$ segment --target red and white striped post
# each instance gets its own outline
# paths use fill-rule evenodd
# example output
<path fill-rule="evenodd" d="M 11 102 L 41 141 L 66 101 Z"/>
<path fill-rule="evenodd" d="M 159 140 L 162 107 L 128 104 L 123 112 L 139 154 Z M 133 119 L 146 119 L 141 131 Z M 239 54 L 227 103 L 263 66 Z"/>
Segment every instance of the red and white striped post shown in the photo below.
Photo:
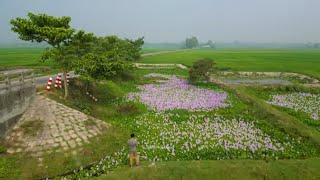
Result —
<path fill-rule="evenodd" d="M 58 89 L 59 80 L 59 76 L 57 76 L 55 82 L 54 88 L 57 89 Z"/>
<path fill-rule="evenodd" d="M 70 75 L 71 74 L 67 73 L 67 78 L 66 76 L 67 82 L 68 85 L 70 81 Z"/>
<path fill-rule="evenodd" d="M 59 76 L 59 87 L 62 88 L 62 79 L 61 74 L 57 75 Z"/>
<path fill-rule="evenodd" d="M 48 83 L 46 89 L 47 92 L 50 92 L 50 88 L 52 83 L 52 77 L 50 77 L 48 81 Z"/>

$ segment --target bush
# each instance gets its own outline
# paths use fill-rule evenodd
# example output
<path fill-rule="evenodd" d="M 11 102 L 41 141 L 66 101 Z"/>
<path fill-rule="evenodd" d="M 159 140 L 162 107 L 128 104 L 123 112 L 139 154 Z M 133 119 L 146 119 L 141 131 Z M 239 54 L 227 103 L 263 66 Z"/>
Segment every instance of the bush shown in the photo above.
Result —
<path fill-rule="evenodd" d="M 193 66 L 190 68 L 189 73 L 189 79 L 191 82 L 200 81 L 204 81 L 202 80 L 209 81 L 210 75 L 213 71 L 214 65 L 215 65 L 214 61 L 213 61 L 209 59 L 201 59 L 203 60 L 199 60 L 193 63 Z"/>
<path fill-rule="evenodd" d="M 121 72 L 117 75 L 119 76 L 121 80 L 126 81 L 131 81 L 135 80 L 135 76 L 131 73 L 133 72 L 127 71 L 122 71 L 124 72 Z"/>
<path fill-rule="evenodd" d="M 90 114 L 92 108 L 90 104 L 83 102 L 81 102 L 77 101 L 79 102 L 74 102 L 73 105 L 77 109 L 86 114 Z"/>
<path fill-rule="evenodd" d="M 120 105 L 117 109 L 118 112 L 121 113 L 131 115 L 139 113 L 139 109 L 135 104 L 131 103 L 130 104 L 126 104 Z"/>

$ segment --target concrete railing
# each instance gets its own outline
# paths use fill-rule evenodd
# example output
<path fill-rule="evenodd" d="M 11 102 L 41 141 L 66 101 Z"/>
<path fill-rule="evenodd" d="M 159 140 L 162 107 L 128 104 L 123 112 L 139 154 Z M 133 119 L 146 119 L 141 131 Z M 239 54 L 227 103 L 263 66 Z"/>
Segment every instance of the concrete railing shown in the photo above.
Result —
<path fill-rule="evenodd" d="M 36 87 L 34 81 L 34 75 L 32 70 L 21 69 L 21 70 L 6 71 L 0 72 L 0 139 L 2 139 L 6 134 L 15 124 L 27 108 L 35 96 L 36 92 Z"/>

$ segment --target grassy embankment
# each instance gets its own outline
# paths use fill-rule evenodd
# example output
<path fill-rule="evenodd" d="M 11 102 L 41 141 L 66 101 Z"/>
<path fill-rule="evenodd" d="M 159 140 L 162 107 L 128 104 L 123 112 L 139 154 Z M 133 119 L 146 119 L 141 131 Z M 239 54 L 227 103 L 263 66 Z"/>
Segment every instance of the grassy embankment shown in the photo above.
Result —
<path fill-rule="evenodd" d="M 297 160 L 281 160 L 268 162 L 261 160 L 240 160 L 202 161 L 186 161 L 188 162 L 179 161 L 159 162 L 152 165 L 149 161 L 138 168 L 133 168 L 123 167 L 116 169 L 108 175 L 103 175 L 94 179 L 100 180 L 107 179 L 247 179 L 290 179 L 320 179 L 320 171 L 318 170 L 320 167 L 319 158 L 313 158 L 315 159 Z"/>
<path fill-rule="evenodd" d="M 193 62 L 200 59 L 207 58 L 213 59 L 217 63 L 217 67 L 219 70 L 242 71 L 254 71 L 283 72 L 296 72 L 301 73 L 315 77 L 320 78 L 320 50 L 288 50 L 284 49 L 274 50 L 252 49 L 243 50 L 233 49 L 228 49 L 224 50 L 199 50 L 180 52 L 159 55 L 155 56 L 145 57 L 140 62 L 147 63 L 178 63 L 186 65 L 191 66 Z"/>

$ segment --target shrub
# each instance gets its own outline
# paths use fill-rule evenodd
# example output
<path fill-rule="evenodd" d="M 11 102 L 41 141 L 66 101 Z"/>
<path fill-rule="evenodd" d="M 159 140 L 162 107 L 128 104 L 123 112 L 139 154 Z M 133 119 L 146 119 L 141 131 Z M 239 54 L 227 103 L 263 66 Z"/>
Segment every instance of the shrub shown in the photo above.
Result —
<path fill-rule="evenodd" d="M 74 107 L 75 107 L 82 112 L 86 114 L 90 114 L 92 107 L 91 108 L 90 104 L 82 102 L 77 101 L 73 103 Z"/>
<path fill-rule="evenodd" d="M 210 75 L 213 71 L 213 68 L 215 64 L 212 60 L 208 59 L 201 59 L 203 60 L 199 60 L 193 63 L 193 66 L 190 68 L 189 73 L 189 79 L 191 82 L 200 81 L 204 81 L 202 80 L 208 81 L 210 77 Z"/>
<path fill-rule="evenodd" d="M 139 109 L 135 104 L 131 103 L 130 104 L 126 104 L 120 105 L 117 109 L 118 112 L 121 113 L 127 114 L 130 115 L 134 114 L 139 113 Z"/>
<path fill-rule="evenodd" d="M 124 71 L 120 73 L 119 73 L 118 77 L 119 76 L 121 80 L 126 81 L 131 81 L 135 80 L 135 76 L 129 71 Z"/>

